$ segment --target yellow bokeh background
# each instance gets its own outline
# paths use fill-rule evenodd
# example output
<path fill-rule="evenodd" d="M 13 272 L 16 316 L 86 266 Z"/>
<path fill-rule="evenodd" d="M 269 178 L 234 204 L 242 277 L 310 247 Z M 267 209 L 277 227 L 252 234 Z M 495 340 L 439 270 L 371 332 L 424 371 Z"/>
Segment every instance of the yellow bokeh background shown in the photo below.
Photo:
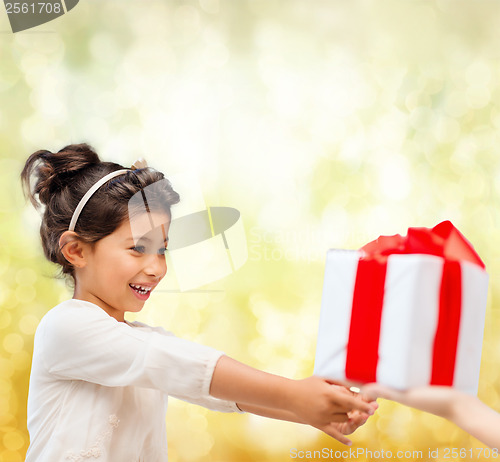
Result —
<path fill-rule="evenodd" d="M 485 262 L 491 278 L 485 326 L 479 397 L 492 408 L 500 410 L 500 346 L 499 342 L 500 226 L 500 3 L 488 1 L 288 0 L 82 0 L 63 17 L 31 30 L 12 35 L 4 7 L 0 11 L 0 462 L 23 461 L 27 449 L 26 404 L 34 332 L 44 313 L 72 294 L 62 281 L 54 279 L 56 268 L 44 259 L 38 237 L 39 216 L 23 198 L 18 176 L 28 155 L 38 149 L 57 150 L 69 143 L 89 141 L 104 159 L 129 165 L 140 155 L 167 175 L 195 171 L 208 206 L 231 206 L 241 211 L 250 258 L 240 270 L 196 292 L 183 293 L 165 288 L 154 295 L 136 319 L 161 325 L 181 336 L 218 348 L 235 358 L 263 370 L 298 379 L 312 374 L 326 249 L 357 248 L 381 234 L 405 233 L 409 226 L 432 226 L 448 218 L 468 237 Z M 285 461 L 294 458 L 295 451 L 345 450 L 344 446 L 311 428 L 249 415 L 219 414 L 171 399 L 167 420 L 170 461 L 177 462 Z M 392 451 L 393 460 L 450 460 L 452 447 L 463 451 L 461 460 L 492 460 L 481 443 L 442 419 L 381 400 L 379 412 L 353 435 L 355 454 L 337 460 L 376 460 L 378 451 Z"/>

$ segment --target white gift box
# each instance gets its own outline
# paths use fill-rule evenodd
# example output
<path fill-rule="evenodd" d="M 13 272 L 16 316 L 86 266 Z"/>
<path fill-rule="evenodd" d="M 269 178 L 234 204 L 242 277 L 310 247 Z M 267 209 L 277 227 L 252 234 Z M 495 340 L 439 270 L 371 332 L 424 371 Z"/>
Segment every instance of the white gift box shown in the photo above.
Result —
<path fill-rule="evenodd" d="M 443 273 L 444 258 L 425 254 L 395 254 L 388 256 L 383 295 L 376 368 L 376 382 L 400 389 L 426 385 L 431 383 L 436 332 L 438 324 L 440 305 L 440 290 Z M 347 353 L 351 328 L 353 299 L 359 259 L 363 256 L 363 251 L 330 250 L 327 254 L 314 374 L 332 379 L 356 383 L 346 372 Z M 460 261 L 461 287 L 461 300 L 455 362 L 452 386 L 468 394 L 477 394 L 488 284 L 488 275 L 482 267 L 466 261 Z"/>

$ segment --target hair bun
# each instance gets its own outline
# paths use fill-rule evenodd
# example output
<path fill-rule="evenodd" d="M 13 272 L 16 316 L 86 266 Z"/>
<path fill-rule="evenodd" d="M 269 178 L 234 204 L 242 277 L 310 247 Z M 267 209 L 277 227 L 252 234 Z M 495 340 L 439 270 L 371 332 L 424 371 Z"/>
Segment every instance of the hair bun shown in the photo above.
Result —
<path fill-rule="evenodd" d="M 34 153 L 29 157 L 21 174 L 25 194 L 36 208 L 41 204 L 47 204 L 50 200 L 54 193 L 64 187 L 73 178 L 76 173 L 100 162 L 99 156 L 89 144 L 81 143 L 83 144 L 69 145 L 55 153 L 45 150 L 40 150 Z M 34 187 L 31 186 L 32 176 L 35 177 Z M 34 196 L 38 195 L 38 200 Z"/>

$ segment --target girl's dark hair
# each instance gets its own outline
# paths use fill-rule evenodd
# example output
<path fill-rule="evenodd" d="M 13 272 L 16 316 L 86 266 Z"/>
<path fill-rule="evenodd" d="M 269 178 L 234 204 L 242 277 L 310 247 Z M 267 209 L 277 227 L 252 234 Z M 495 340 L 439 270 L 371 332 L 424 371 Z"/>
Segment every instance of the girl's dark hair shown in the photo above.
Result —
<path fill-rule="evenodd" d="M 68 230 L 73 213 L 84 194 L 99 180 L 109 173 L 125 167 L 113 162 L 102 162 L 92 147 L 85 143 L 67 146 L 55 153 L 45 150 L 40 150 L 32 154 L 27 160 L 21 175 L 21 179 L 25 195 L 37 209 L 45 205 L 40 230 L 43 249 L 47 259 L 61 266 L 61 276 L 68 275 L 74 283 L 74 267 L 64 257 L 59 246 L 59 240 L 62 233 Z M 146 166 L 144 169 L 131 170 L 108 181 L 96 191 L 83 208 L 76 224 L 75 231 L 82 241 L 92 244 L 115 231 L 128 217 L 128 203 L 132 196 L 143 188 L 164 179 L 164 174 Z M 166 179 L 158 197 L 152 198 L 148 197 L 149 207 L 155 210 L 161 209 L 170 215 L 170 206 L 179 202 L 179 196 Z"/>

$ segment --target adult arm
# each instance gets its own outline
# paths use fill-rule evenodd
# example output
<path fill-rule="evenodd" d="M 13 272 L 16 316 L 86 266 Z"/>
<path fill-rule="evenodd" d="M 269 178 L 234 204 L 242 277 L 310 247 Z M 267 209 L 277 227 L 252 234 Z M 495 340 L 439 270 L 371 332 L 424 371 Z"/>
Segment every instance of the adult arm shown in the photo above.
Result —
<path fill-rule="evenodd" d="M 500 448 L 500 435 L 498 430 L 500 426 L 500 414 L 496 412 L 480 401 L 477 397 L 466 394 L 450 387 L 438 386 L 418 387 L 404 391 L 400 391 L 377 384 L 370 384 L 362 388 L 363 392 L 374 398 L 379 397 L 395 401 L 408 406 L 446 418 L 485 444 L 493 448 Z"/>

